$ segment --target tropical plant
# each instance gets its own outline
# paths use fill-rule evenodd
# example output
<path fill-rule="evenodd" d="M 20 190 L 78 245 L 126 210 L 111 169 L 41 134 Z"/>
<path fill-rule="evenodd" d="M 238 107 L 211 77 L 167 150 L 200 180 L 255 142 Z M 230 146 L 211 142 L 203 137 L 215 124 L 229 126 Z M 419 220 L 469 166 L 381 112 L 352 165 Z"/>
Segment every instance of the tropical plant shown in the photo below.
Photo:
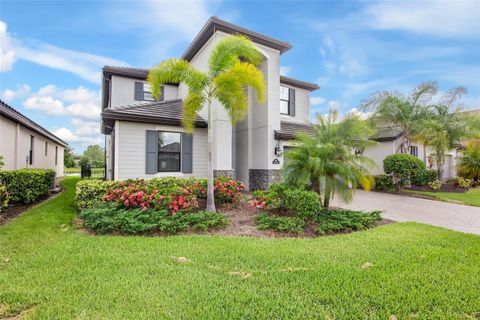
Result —
<path fill-rule="evenodd" d="M 474 181 L 478 183 L 480 182 L 480 141 L 477 140 L 470 143 L 467 148 L 463 153 L 460 159 L 459 170 L 459 174 Z"/>
<path fill-rule="evenodd" d="M 428 107 L 428 116 L 422 120 L 418 135 L 424 142 L 426 146 L 431 147 L 434 151 L 432 155 L 435 161 L 437 167 L 439 180 L 443 180 L 445 159 L 445 155 L 448 150 L 455 149 L 461 143 L 463 139 L 474 137 L 478 132 L 476 125 L 475 118 L 469 117 L 463 113 L 461 107 L 453 106 L 459 97 L 467 91 L 463 88 L 454 88 L 445 94 L 441 99 L 439 103 Z"/>
<path fill-rule="evenodd" d="M 337 193 L 343 201 L 350 202 L 355 189 L 360 185 L 369 190 L 372 186 L 373 180 L 369 173 L 369 168 L 374 166 L 374 162 L 355 150 L 363 150 L 367 147 L 377 143 L 369 139 L 373 132 L 366 121 L 354 114 L 347 115 L 344 119 L 340 120 L 337 111 L 331 111 L 328 116 L 317 116 L 317 121 L 313 126 L 315 132 L 311 135 L 298 135 L 295 140 L 297 146 L 286 152 L 285 175 L 286 182 L 294 186 L 303 188 L 307 187 L 318 193 L 322 200 L 323 207 L 328 208 L 330 200 Z"/>
<path fill-rule="evenodd" d="M 232 123 L 242 120 L 248 112 L 248 101 L 245 88 L 249 86 L 255 90 L 257 99 L 262 104 L 265 96 L 265 81 L 262 73 L 257 66 L 262 62 L 262 56 L 255 48 L 252 42 L 247 37 L 236 35 L 230 35 L 219 41 L 214 48 L 209 58 L 207 72 L 201 72 L 186 60 L 176 59 L 167 59 L 149 71 L 148 80 L 151 85 L 153 96 L 157 98 L 161 95 L 161 85 L 169 83 L 184 83 L 188 88 L 188 93 L 184 101 L 183 124 L 186 131 L 192 131 L 197 113 L 206 105 L 208 117 L 208 166 L 207 177 L 208 181 L 207 200 L 207 211 L 215 211 L 213 170 L 212 159 L 212 142 L 213 138 L 212 123 L 212 105 L 216 98 L 229 114 Z"/>
<path fill-rule="evenodd" d="M 425 119 L 427 112 L 427 104 L 438 91 L 438 86 L 436 82 L 431 81 L 422 83 L 413 89 L 407 97 L 399 92 L 379 92 L 372 95 L 361 104 L 360 110 L 372 113 L 369 119 L 375 127 L 398 127 L 401 131 L 403 139 L 396 153 L 409 153 L 411 144 L 415 139 L 421 126 L 421 122 Z"/>
<path fill-rule="evenodd" d="M 4 165 L 4 160 L 3 155 L 0 154 L 0 168 L 1 170 Z"/>

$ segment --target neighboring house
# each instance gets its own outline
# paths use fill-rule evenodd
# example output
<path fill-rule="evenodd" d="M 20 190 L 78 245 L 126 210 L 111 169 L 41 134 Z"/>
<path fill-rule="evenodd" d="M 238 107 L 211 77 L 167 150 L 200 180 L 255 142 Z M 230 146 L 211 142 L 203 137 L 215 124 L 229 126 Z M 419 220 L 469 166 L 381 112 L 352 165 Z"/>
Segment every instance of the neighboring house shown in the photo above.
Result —
<path fill-rule="evenodd" d="M 207 71 L 208 57 L 218 41 L 229 34 L 243 34 L 252 40 L 264 59 L 260 66 L 267 84 L 266 102 L 260 106 L 254 98 L 252 90 L 248 89 L 249 103 L 249 113 L 245 120 L 232 126 L 227 113 L 218 102 L 214 102 L 212 123 L 213 137 L 213 166 L 215 175 L 234 176 L 245 183 L 250 190 L 266 188 L 269 184 L 277 180 L 283 164 L 282 149 L 296 132 L 308 130 L 310 92 L 320 88 L 315 84 L 280 76 L 280 56 L 292 47 L 289 43 L 283 42 L 212 17 L 189 46 L 181 58 L 190 61 L 198 70 Z M 181 125 L 183 100 L 188 92 L 183 84 L 171 84 L 162 86 L 162 101 L 154 101 L 146 79 L 149 69 L 104 66 L 103 71 L 102 96 L 102 131 L 106 136 L 106 165 L 108 179 L 122 180 L 130 178 L 151 178 L 165 176 L 192 176 L 205 177 L 207 173 L 207 120 L 206 108 L 201 109 L 197 117 L 193 134 L 185 134 Z"/>
<path fill-rule="evenodd" d="M 4 102 L 0 100 L 0 154 L 3 155 L 5 164 L 2 169 L 6 170 L 10 170 L 26 168 L 37 168 L 52 169 L 56 171 L 56 177 L 64 177 L 64 149 L 69 145 L 44 128 L 28 118 Z"/>
<path fill-rule="evenodd" d="M 384 174 L 383 167 L 383 160 L 389 155 L 397 153 L 401 145 L 403 138 L 400 128 L 390 127 L 379 129 L 377 133 L 372 139 L 380 143 L 363 151 L 363 155 L 375 161 L 376 167 L 371 170 L 372 175 Z M 409 154 L 417 157 L 425 162 L 427 168 L 432 169 L 436 169 L 436 165 L 433 157 L 431 157 L 433 151 L 430 147 L 426 147 L 421 143 L 413 142 L 410 148 Z M 456 176 L 456 167 L 459 151 L 458 149 L 447 150 L 445 157 L 444 172 L 444 178 L 448 179 Z"/>

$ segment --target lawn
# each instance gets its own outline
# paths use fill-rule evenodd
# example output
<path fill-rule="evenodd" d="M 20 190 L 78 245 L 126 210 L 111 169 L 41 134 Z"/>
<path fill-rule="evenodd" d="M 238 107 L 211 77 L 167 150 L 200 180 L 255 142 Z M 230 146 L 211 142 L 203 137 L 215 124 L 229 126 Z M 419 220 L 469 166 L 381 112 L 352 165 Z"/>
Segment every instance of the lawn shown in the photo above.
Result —
<path fill-rule="evenodd" d="M 105 168 L 101 167 L 102 168 L 91 168 L 93 178 L 99 178 L 104 177 L 104 174 Z M 80 174 L 81 172 L 81 168 L 79 167 L 74 167 L 70 168 L 65 168 L 65 173 L 70 174 Z"/>
<path fill-rule="evenodd" d="M 351 234 L 310 239 L 270 239 L 211 236 L 129 237 L 87 235 L 72 228 L 74 184 L 79 179 L 71 177 L 65 180 L 66 191 L 58 197 L 31 210 L 0 229 L 0 318 L 22 311 L 33 319 L 231 319 L 247 318 L 266 319 L 292 318 L 337 319 L 387 319 L 391 314 L 401 319 L 475 319 L 480 311 L 480 237 L 414 223 L 393 224 Z"/>
<path fill-rule="evenodd" d="M 467 205 L 476 206 L 480 206 L 480 188 L 475 188 L 477 189 L 472 189 L 465 193 L 441 192 L 416 191 L 408 191 L 410 192 L 431 197 L 441 200 L 445 201 L 449 201 L 453 200 L 457 202 L 460 202 Z"/>

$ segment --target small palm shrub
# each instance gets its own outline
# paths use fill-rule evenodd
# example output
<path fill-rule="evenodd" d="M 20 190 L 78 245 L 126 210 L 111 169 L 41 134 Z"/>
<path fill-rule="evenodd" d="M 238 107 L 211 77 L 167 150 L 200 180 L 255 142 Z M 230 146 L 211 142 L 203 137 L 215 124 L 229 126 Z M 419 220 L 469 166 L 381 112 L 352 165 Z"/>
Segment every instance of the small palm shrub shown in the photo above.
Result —
<path fill-rule="evenodd" d="M 480 141 L 476 141 L 469 144 L 467 148 L 463 153 L 460 159 L 459 170 L 459 174 L 464 177 L 472 180 L 477 183 L 480 183 Z"/>
<path fill-rule="evenodd" d="M 6 208 L 8 207 L 9 201 L 9 194 L 5 185 L 0 184 L 0 212 L 1 212 Z"/>
<path fill-rule="evenodd" d="M 434 180 L 436 181 L 431 182 L 428 184 L 432 189 L 436 191 L 440 190 L 441 186 L 442 186 L 442 182 L 438 180 Z"/>
<path fill-rule="evenodd" d="M 419 172 L 425 169 L 425 165 L 423 161 L 414 156 L 407 154 L 394 154 L 386 157 L 383 162 L 384 172 L 387 174 L 392 175 L 393 181 L 397 189 L 398 190 L 403 187 L 409 182 L 411 182 L 412 177 Z"/>
<path fill-rule="evenodd" d="M 472 184 L 472 180 L 470 179 L 466 179 L 462 177 L 457 177 L 455 183 L 459 188 L 469 188 Z"/>

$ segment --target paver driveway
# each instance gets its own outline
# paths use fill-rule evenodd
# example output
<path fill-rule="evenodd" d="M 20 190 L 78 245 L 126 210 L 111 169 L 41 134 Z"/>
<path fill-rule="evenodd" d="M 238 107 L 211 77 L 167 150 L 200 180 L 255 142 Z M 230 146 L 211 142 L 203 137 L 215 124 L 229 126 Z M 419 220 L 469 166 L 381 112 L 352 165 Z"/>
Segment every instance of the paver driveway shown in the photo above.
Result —
<path fill-rule="evenodd" d="M 480 207 L 469 206 L 412 197 L 374 192 L 366 192 L 362 190 L 357 190 L 353 200 L 349 205 L 335 199 L 331 205 L 350 209 L 365 210 L 382 210 L 384 219 L 385 218 L 400 222 L 412 221 L 424 223 L 463 232 L 480 234 Z"/>

